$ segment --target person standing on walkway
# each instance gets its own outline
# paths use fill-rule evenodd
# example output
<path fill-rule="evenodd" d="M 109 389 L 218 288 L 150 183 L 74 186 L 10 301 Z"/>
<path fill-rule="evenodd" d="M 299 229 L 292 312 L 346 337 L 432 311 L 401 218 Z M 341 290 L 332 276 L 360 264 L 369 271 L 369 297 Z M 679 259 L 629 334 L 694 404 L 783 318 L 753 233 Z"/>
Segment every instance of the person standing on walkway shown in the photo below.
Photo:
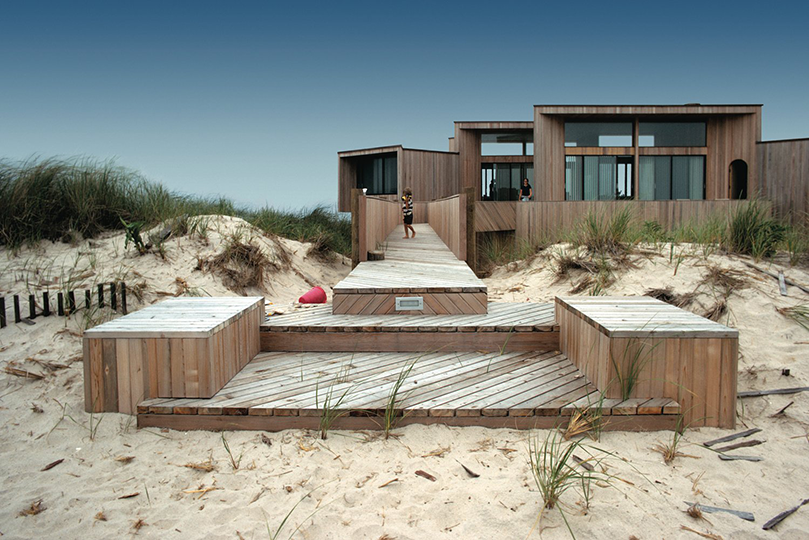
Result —
<path fill-rule="evenodd" d="M 402 201 L 402 205 L 403 221 L 405 233 L 404 239 L 410 238 L 409 233 L 412 233 L 412 237 L 416 236 L 415 230 L 412 226 L 413 220 L 413 199 L 412 190 L 409 188 L 405 188 L 403 192 Z"/>
<path fill-rule="evenodd" d="M 524 202 L 530 201 L 532 197 L 533 193 L 532 192 L 532 188 L 527 178 L 523 179 L 523 184 L 520 191 L 520 200 Z"/>

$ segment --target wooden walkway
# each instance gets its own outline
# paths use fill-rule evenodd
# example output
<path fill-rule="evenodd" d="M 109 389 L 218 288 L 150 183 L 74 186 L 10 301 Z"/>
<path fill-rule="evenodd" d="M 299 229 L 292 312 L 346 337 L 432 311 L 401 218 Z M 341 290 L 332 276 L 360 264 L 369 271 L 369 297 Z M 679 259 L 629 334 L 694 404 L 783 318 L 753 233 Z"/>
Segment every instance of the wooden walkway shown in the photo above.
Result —
<path fill-rule="evenodd" d="M 149 399 L 138 406 L 138 425 L 167 427 L 177 429 L 263 429 L 318 428 L 323 401 L 330 394 L 333 403 L 346 394 L 340 409 L 346 413 L 333 427 L 345 429 L 377 429 L 392 388 L 403 372 L 413 365 L 400 390 L 396 408 L 404 412 L 404 423 L 435 423 L 519 428 L 546 427 L 563 424 L 574 409 L 573 404 L 584 406 L 597 400 L 597 390 L 568 359 L 557 351 L 542 353 L 533 352 L 495 353 L 432 353 L 417 355 L 410 353 L 261 353 L 211 399 Z M 672 429 L 680 408 L 671 400 L 606 400 L 603 413 L 615 416 L 609 427 L 617 429 Z"/>
<path fill-rule="evenodd" d="M 388 237 L 383 248 L 386 260 L 362 262 L 343 280 L 334 287 L 333 314 L 386 314 L 403 313 L 420 315 L 467 314 L 485 314 L 487 306 L 487 287 L 463 261 L 458 260 L 428 224 L 414 224 L 417 237 L 405 240 L 403 226 L 398 226 Z M 419 311 L 395 311 L 395 297 L 423 297 L 424 309 Z"/>

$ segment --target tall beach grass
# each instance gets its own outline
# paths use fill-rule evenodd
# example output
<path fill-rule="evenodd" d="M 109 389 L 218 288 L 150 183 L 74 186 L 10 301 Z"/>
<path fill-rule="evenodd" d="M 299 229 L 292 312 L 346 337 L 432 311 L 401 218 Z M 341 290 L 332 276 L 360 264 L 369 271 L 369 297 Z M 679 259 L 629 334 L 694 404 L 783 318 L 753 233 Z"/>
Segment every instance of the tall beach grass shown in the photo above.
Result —
<path fill-rule="evenodd" d="M 0 160 L 0 245 L 15 247 L 44 240 L 67 240 L 78 237 L 91 238 L 104 231 L 124 229 L 122 219 L 127 222 L 143 222 L 150 225 L 181 216 L 214 215 L 228 215 L 242 218 L 266 232 L 300 241 L 313 242 L 319 254 L 334 252 L 349 255 L 351 247 L 350 220 L 323 206 L 301 211 L 283 211 L 266 207 L 257 210 L 239 206 L 227 198 L 209 198 L 178 194 L 148 179 L 138 172 L 118 165 L 112 161 L 100 161 L 88 158 L 46 158 L 17 162 Z"/>

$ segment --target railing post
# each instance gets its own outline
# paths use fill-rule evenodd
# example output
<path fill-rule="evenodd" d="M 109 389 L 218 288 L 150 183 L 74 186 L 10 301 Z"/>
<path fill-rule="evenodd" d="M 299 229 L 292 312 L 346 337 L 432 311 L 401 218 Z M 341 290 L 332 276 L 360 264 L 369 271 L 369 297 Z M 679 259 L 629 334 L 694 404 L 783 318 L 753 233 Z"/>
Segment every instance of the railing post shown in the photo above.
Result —
<path fill-rule="evenodd" d="M 363 201 L 363 193 L 361 189 L 351 189 L 351 227 L 352 249 L 352 268 L 356 267 L 359 263 L 361 259 L 361 254 L 364 247 L 361 243 L 361 233 L 364 233 L 365 223 L 362 223 L 364 215 L 360 207 Z"/>
<path fill-rule="evenodd" d="M 465 208 L 466 218 L 465 223 L 466 261 L 468 266 L 477 274 L 477 245 L 475 227 L 475 219 L 476 191 L 474 187 L 466 187 L 464 191 L 466 202 Z"/>

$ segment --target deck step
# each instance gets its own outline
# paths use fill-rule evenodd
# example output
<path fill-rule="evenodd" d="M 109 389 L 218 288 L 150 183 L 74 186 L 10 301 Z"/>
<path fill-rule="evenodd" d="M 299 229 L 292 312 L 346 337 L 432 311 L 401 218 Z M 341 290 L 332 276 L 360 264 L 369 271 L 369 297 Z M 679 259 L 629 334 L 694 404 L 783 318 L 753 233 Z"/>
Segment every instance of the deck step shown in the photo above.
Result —
<path fill-rule="evenodd" d="M 261 326 L 261 351 L 306 351 L 319 352 L 338 351 L 361 352 L 420 352 L 441 351 L 448 352 L 481 351 L 491 352 L 524 351 L 544 352 L 559 349 L 559 330 L 554 321 L 553 305 L 530 303 L 489 303 L 486 315 L 334 315 L 329 305 L 309 306 L 284 315 L 272 316 Z"/>
<path fill-rule="evenodd" d="M 563 413 L 570 405 L 598 395 L 597 390 L 563 354 L 555 351 L 546 353 L 434 353 L 419 355 L 396 353 L 262 353 L 211 399 L 153 399 L 142 402 L 138 408 L 138 425 L 169 427 L 177 429 L 263 429 L 274 430 L 306 427 L 317 429 L 326 396 L 334 403 L 342 397 L 340 408 L 343 415 L 334 427 L 349 429 L 373 429 L 382 427 L 382 416 L 393 387 L 407 368 L 412 367 L 401 385 L 396 406 L 407 423 L 413 423 L 525 428 L 560 426 L 571 418 Z M 620 429 L 672 429 L 676 422 L 676 414 L 664 414 L 663 403 L 657 404 L 645 414 L 636 414 L 649 399 L 634 403 L 612 404 L 605 414 L 615 416 L 609 423 Z"/>

